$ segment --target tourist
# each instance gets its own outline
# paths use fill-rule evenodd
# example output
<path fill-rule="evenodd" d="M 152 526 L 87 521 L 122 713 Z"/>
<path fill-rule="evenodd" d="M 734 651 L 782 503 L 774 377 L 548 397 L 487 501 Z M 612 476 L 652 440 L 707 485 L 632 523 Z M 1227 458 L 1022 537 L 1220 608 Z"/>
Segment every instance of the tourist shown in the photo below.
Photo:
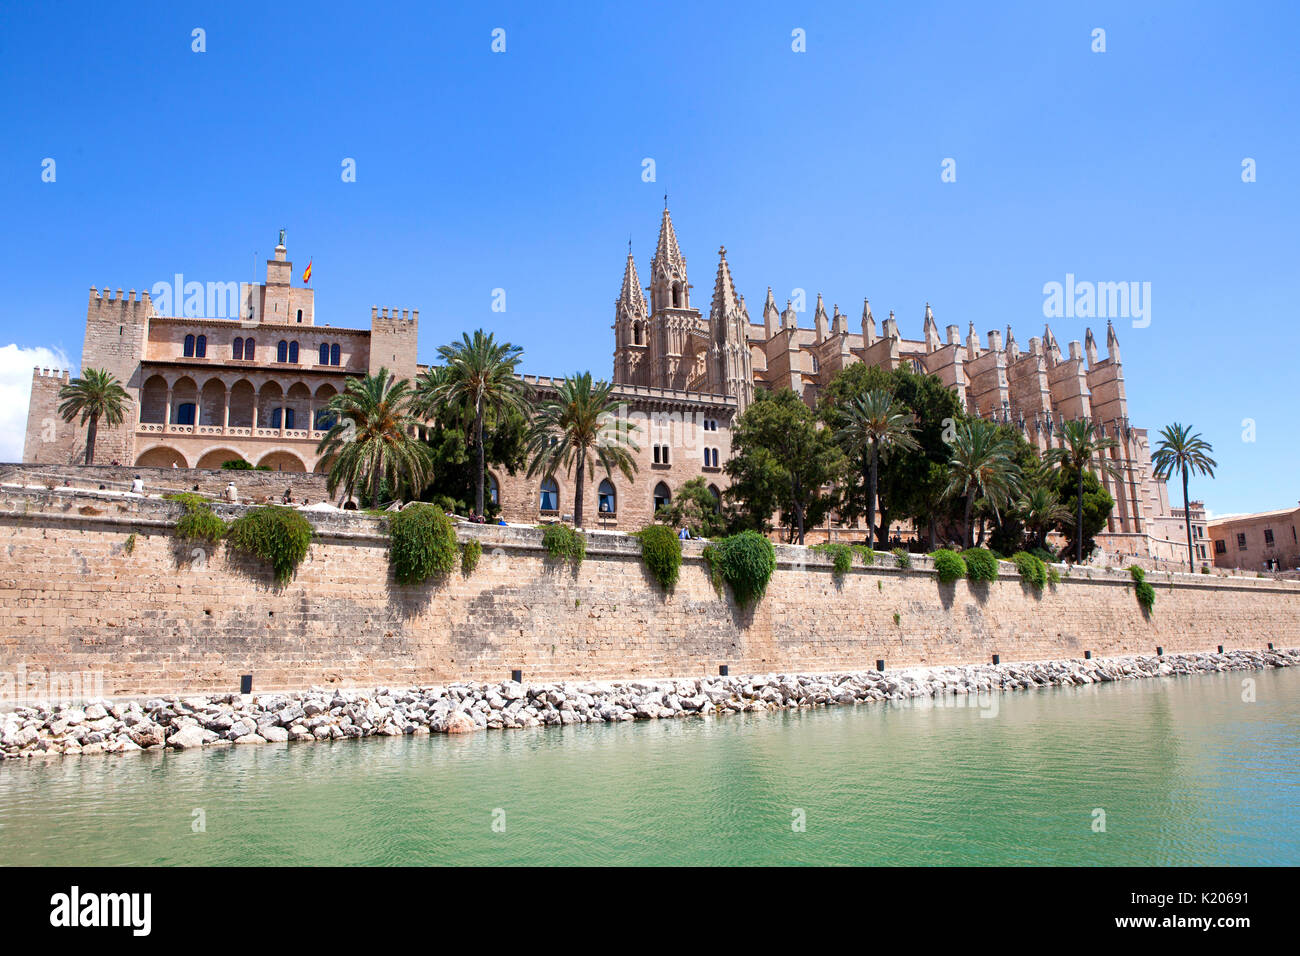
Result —
<path fill-rule="evenodd" d="M 678 533 L 679 540 L 689 540 L 691 537 L 688 527 L 683 524 Z"/>
<path fill-rule="evenodd" d="M 232 479 L 226 486 L 224 494 L 227 501 L 231 503 L 238 503 L 238 494 L 236 486 Z"/>
<path fill-rule="evenodd" d="M 505 521 L 504 517 L 500 517 L 497 523 L 500 526 L 507 526 L 507 522 Z"/>
<path fill-rule="evenodd" d="M 134 476 L 131 487 L 131 492 L 135 494 L 143 494 L 143 482 L 141 476 L 137 474 Z"/>

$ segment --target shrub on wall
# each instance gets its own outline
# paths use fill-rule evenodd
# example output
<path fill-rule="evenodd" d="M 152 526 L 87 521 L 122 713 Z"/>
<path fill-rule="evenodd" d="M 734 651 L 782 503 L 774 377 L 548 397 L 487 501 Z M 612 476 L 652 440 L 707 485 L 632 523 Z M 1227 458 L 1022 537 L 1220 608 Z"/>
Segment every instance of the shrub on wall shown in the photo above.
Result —
<path fill-rule="evenodd" d="M 419 584 L 435 574 L 445 574 L 452 571 L 456 558 L 456 542 L 454 525 L 438 506 L 426 503 L 413 503 L 389 517 L 390 557 L 397 581 L 402 584 Z"/>
<path fill-rule="evenodd" d="M 1040 591 L 1046 586 L 1048 579 L 1047 567 L 1039 557 L 1026 551 L 1020 551 L 1013 555 L 1012 559 L 1022 580 L 1032 585 L 1035 589 Z"/>
<path fill-rule="evenodd" d="M 642 556 L 648 570 L 666 592 L 672 590 L 678 578 L 682 557 L 682 546 L 677 534 L 673 529 L 665 525 L 655 524 L 648 526 L 633 534 L 640 542 Z"/>
<path fill-rule="evenodd" d="M 897 566 L 902 569 L 910 568 L 911 563 L 910 554 L 907 550 L 901 547 L 892 549 L 892 553 L 896 560 Z"/>
<path fill-rule="evenodd" d="M 875 553 L 873 549 L 864 545 L 851 545 L 852 553 L 858 555 L 863 565 L 869 567 L 873 566 L 875 562 Z"/>
<path fill-rule="evenodd" d="M 175 530 L 176 537 L 182 540 L 202 540 L 214 543 L 220 540 L 226 533 L 228 527 L 212 510 L 206 499 L 194 493 L 180 493 L 166 496 L 168 499 L 177 501 L 184 507 L 184 513 L 177 522 Z"/>
<path fill-rule="evenodd" d="M 967 572 L 966 564 L 961 555 L 949 549 L 937 549 L 931 556 L 939 580 L 944 583 L 950 583 L 965 576 Z"/>
<path fill-rule="evenodd" d="M 271 565 L 277 584 L 288 581 L 307 553 L 313 533 L 312 527 L 305 517 L 293 508 L 275 505 L 252 508 L 230 525 L 227 535 L 230 546 L 240 551 L 258 556 Z"/>
<path fill-rule="evenodd" d="M 994 581 L 998 578 L 997 558 L 993 552 L 983 548 L 977 547 L 966 549 L 960 554 L 967 566 L 967 578 L 972 581 Z"/>
<path fill-rule="evenodd" d="M 482 543 L 476 538 L 471 538 L 462 546 L 461 555 L 461 565 L 462 573 L 467 577 L 473 573 L 479 562 L 482 552 Z"/>
<path fill-rule="evenodd" d="M 1155 596 L 1155 591 L 1153 586 L 1145 580 L 1145 573 L 1140 566 L 1134 565 L 1130 567 L 1130 575 L 1135 584 L 1137 600 L 1146 614 L 1150 615 L 1153 611 Z"/>
<path fill-rule="evenodd" d="M 719 540 L 715 546 L 706 547 L 705 559 L 716 578 L 730 585 L 738 605 L 743 607 L 762 598 L 776 565 L 774 548 L 767 538 L 752 529 Z"/>
<path fill-rule="evenodd" d="M 811 550 L 818 553 L 825 554 L 831 557 L 833 564 L 833 571 L 835 575 L 840 576 L 848 572 L 852 567 L 853 550 L 846 544 L 835 542 L 827 542 L 814 546 Z"/>
<path fill-rule="evenodd" d="M 575 566 L 580 565 L 585 556 L 585 536 L 566 525 L 559 523 L 545 526 L 543 537 L 543 545 L 551 557 L 563 560 L 571 560 Z"/>

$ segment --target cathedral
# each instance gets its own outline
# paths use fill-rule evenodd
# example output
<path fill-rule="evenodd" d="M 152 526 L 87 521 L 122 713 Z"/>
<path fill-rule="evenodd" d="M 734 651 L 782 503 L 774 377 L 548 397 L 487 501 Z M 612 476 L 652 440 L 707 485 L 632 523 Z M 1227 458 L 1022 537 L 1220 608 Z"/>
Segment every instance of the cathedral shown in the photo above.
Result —
<path fill-rule="evenodd" d="M 892 310 L 879 326 L 865 297 L 857 331 L 849 331 L 849 319 L 835 304 L 829 316 L 818 293 L 811 328 L 801 328 L 791 300 L 780 310 L 769 285 L 759 323 L 751 320 L 743 294 L 738 294 L 724 247 L 719 249 L 713 293 L 706 316 L 692 305 L 687 266 L 666 204 L 649 270 L 649 286 L 643 291 L 633 256 L 629 253 L 615 310 L 614 381 L 617 385 L 676 389 L 726 396 L 741 414 L 753 400 L 756 388 L 791 388 L 813 407 L 821 390 L 848 364 L 861 362 L 891 370 L 903 367 L 936 376 L 954 391 L 967 413 L 1016 427 L 1041 452 L 1060 443 L 1060 428 L 1066 420 L 1089 418 L 1118 443 L 1109 453 L 1121 477 L 1100 476 L 1115 503 L 1107 532 L 1097 540 L 1108 552 L 1186 560 L 1181 517 L 1173 514 L 1164 482 L 1153 475 L 1147 432 L 1130 424 L 1118 338 L 1108 322 L 1104 358 L 1091 329 L 1063 352 L 1049 326 L 1020 347 L 1011 328 L 988 331 L 983 340 L 971 322 L 963 341 L 959 326 L 951 323 L 941 332 L 932 308 L 925 304 L 920 339 L 903 338 Z"/>

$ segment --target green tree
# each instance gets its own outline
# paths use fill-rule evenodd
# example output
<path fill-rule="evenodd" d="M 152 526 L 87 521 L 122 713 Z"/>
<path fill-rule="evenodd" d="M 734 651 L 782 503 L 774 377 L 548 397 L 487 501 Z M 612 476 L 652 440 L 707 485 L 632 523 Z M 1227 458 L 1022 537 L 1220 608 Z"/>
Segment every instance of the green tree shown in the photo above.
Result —
<path fill-rule="evenodd" d="M 1068 514 L 1065 520 L 1057 528 L 1066 537 L 1066 544 L 1061 550 L 1062 557 L 1071 553 L 1090 554 L 1095 547 L 1095 536 L 1105 529 L 1114 506 L 1114 499 L 1105 489 L 1095 474 L 1088 469 L 1084 469 L 1081 481 L 1078 471 L 1068 466 L 1054 473 L 1055 490 Z M 1078 518 L 1080 513 L 1082 517 L 1081 541 Z M 1083 491 L 1082 500 L 1078 497 L 1080 487 Z"/>
<path fill-rule="evenodd" d="M 819 522 L 830 508 L 832 498 L 823 488 L 843 471 L 844 459 L 829 429 L 820 428 L 813 412 L 796 393 L 787 388 L 774 393 L 763 390 L 736 423 L 732 432 L 732 456 L 724 469 L 733 481 L 726 493 L 740 504 L 751 520 L 765 527 L 772 513 L 779 509 L 798 543 L 803 544 L 806 526 Z"/>
<path fill-rule="evenodd" d="M 1074 541 L 1077 563 L 1083 563 L 1083 546 L 1085 537 L 1091 539 L 1092 535 L 1085 535 L 1083 513 L 1085 492 L 1083 487 L 1084 475 L 1092 459 L 1097 458 L 1097 466 L 1103 473 L 1118 478 L 1120 474 L 1118 467 L 1102 453 L 1118 445 L 1114 439 L 1102 435 L 1093 422 L 1086 418 L 1064 422 L 1060 430 L 1061 446 L 1048 449 L 1045 459 L 1062 470 L 1068 468 L 1077 474 L 1078 483 L 1075 496 L 1076 518 Z"/>
<path fill-rule="evenodd" d="M 428 446 L 417 437 L 419 421 L 411 412 L 412 389 L 408 379 L 399 380 L 384 367 L 374 375 L 349 379 L 343 392 L 334 395 L 325 408 L 333 423 L 318 445 L 317 454 L 326 457 L 328 464 L 327 486 L 331 496 L 341 486 L 350 497 L 358 488 L 369 489 L 372 508 L 378 508 L 381 483 L 395 491 L 403 487 L 410 489 L 412 496 L 417 496 L 430 478 L 431 456 Z"/>
<path fill-rule="evenodd" d="M 722 534 L 727 530 L 727 522 L 721 510 L 721 502 L 707 486 L 704 477 L 698 476 L 682 484 L 673 495 L 669 504 L 660 507 L 654 516 L 657 521 L 675 528 L 687 527 L 693 537 L 713 538 Z"/>
<path fill-rule="evenodd" d="M 1176 422 L 1160 431 L 1160 440 L 1152 456 L 1155 474 L 1166 481 L 1176 472 L 1181 472 L 1189 565 L 1189 571 L 1195 571 L 1190 518 L 1188 507 L 1189 474 L 1198 474 L 1213 477 L 1217 463 L 1210 455 L 1213 447 L 1189 427 Z"/>
<path fill-rule="evenodd" d="M 616 467 L 631 481 L 637 466 L 630 452 L 639 449 L 631 435 L 638 427 L 619 417 L 619 402 L 611 397 L 612 384 L 602 381 L 593 382 L 589 371 L 567 378 L 558 386 L 556 397 L 542 400 L 534 415 L 528 445 L 531 462 L 528 471 L 529 478 L 539 473 L 549 477 L 561 468 L 567 473 L 576 470 L 574 527 L 583 527 L 584 476 L 594 479 L 597 465 L 609 478 Z"/>
<path fill-rule="evenodd" d="M 973 546 L 972 527 L 972 513 L 977 500 L 984 500 L 996 515 L 1018 493 L 1020 486 L 1019 470 L 1014 461 L 1016 450 L 1014 442 L 993 423 L 979 419 L 973 419 L 956 425 L 950 450 L 948 494 L 965 498 L 963 528 L 964 541 L 967 547 Z"/>
<path fill-rule="evenodd" d="M 129 401 L 129 396 L 116 378 L 104 369 L 86 369 L 81 376 L 73 379 L 59 390 L 60 403 L 59 412 L 64 421 L 70 423 L 80 414 L 80 424 L 87 425 L 85 465 L 93 464 L 98 425 L 101 418 L 112 428 L 123 423 L 125 406 Z"/>
<path fill-rule="evenodd" d="M 479 474 L 476 434 L 477 423 L 474 409 L 466 402 L 421 405 L 426 419 L 422 432 L 424 439 L 431 449 L 433 477 L 421 496 L 426 501 L 450 498 L 458 512 L 464 513 L 474 508 Z M 486 468 L 504 468 L 511 476 L 525 469 L 529 424 L 522 410 L 507 406 L 489 409 L 484 415 L 482 446 Z M 428 394 L 437 384 L 439 377 L 446 374 L 446 366 L 437 366 L 426 371 L 417 382 L 417 390 Z M 484 510 L 480 513 L 491 518 L 499 512 L 499 502 L 495 505 L 485 490 Z"/>
<path fill-rule="evenodd" d="M 1058 493 L 1048 484 L 1033 484 L 1026 488 L 1017 505 L 1020 520 L 1032 536 L 1032 546 L 1045 550 L 1047 536 L 1056 527 L 1069 521 L 1072 513 L 1062 503 Z"/>
<path fill-rule="evenodd" d="M 463 333 L 462 340 L 438 348 L 446 371 L 429 371 L 419 380 L 413 411 L 421 417 L 435 417 L 440 406 L 468 407 L 474 414 L 473 433 L 477 459 L 475 491 L 475 511 L 484 515 L 486 463 L 485 422 L 489 413 L 513 410 L 526 414 L 531 391 L 515 373 L 523 349 L 506 342 L 497 343 L 492 334 L 479 329 L 471 335 Z"/>
<path fill-rule="evenodd" d="M 947 466 L 949 451 L 943 435 L 965 417 L 956 393 L 935 376 L 900 368 L 892 371 L 855 362 L 838 373 L 821 394 L 818 413 L 834 432 L 843 426 L 842 412 L 858 397 L 880 389 L 890 392 L 903 409 L 912 413 L 916 427 L 912 435 L 918 447 L 911 449 L 895 448 L 879 465 L 875 504 L 877 527 L 873 537 L 882 542 L 887 541 L 893 521 L 911 518 L 918 526 L 929 525 L 933 531 L 936 518 L 946 505 L 941 493 L 947 479 L 933 481 L 932 465 Z M 841 447 L 854 466 L 846 470 L 837 490 L 834 506 L 842 518 L 851 520 L 867 513 L 869 466 L 865 448 L 855 452 L 841 443 Z"/>
<path fill-rule="evenodd" d="M 866 522 L 870 537 L 874 535 L 879 466 L 882 457 L 887 459 L 893 450 L 919 450 L 920 446 L 913 436 L 915 429 L 914 416 L 886 389 L 875 389 L 857 395 L 842 408 L 840 415 L 843 423 L 835 434 L 835 439 L 842 447 L 863 459 L 866 472 Z M 883 548 L 886 542 L 879 539 L 878 546 Z"/>

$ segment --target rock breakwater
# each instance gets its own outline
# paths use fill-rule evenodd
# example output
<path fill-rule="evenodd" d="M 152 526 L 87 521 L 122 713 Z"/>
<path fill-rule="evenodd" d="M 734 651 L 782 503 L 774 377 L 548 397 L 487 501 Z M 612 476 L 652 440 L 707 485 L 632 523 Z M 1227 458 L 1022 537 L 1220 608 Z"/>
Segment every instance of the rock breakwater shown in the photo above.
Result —
<path fill-rule="evenodd" d="M 547 683 L 458 683 L 401 690 L 313 689 L 303 692 L 191 696 L 173 695 L 147 699 L 16 707 L 0 716 L 0 755 L 7 759 L 102 754 L 433 733 L 466 733 L 481 730 L 681 718 L 915 699 L 991 695 L 1040 688 L 1300 665 L 1300 650 L 1233 652 L 917 668 L 892 672 L 867 671 L 826 674 L 788 674 L 602 682 L 586 681 Z"/>

